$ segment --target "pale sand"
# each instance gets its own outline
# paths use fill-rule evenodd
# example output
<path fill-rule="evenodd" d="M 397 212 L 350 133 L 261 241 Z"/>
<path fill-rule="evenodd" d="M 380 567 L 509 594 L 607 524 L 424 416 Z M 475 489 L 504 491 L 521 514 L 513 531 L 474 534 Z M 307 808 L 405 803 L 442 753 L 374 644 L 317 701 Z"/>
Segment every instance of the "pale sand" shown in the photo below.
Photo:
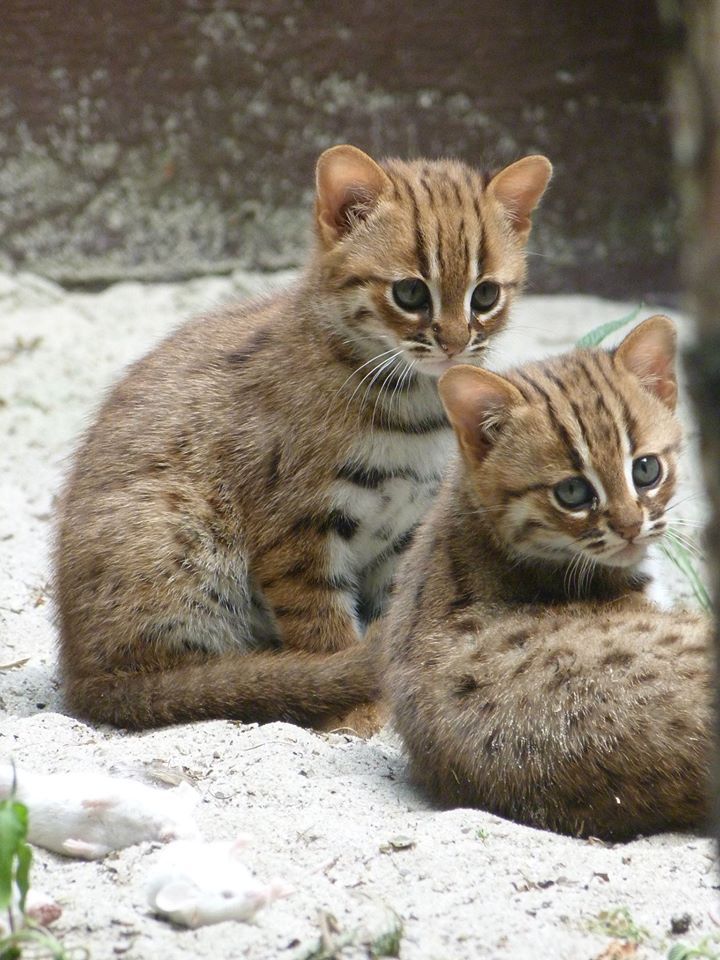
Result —
<path fill-rule="evenodd" d="M 263 878 L 281 874 L 298 892 L 259 913 L 256 924 L 226 924 L 189 931 L 175 929 L 147 914 L 143 892 L 144 877 L 158 852 L 148 846 L 131 848 L 95 864 L 68 860 L 36 850 L 33 884 L 57 896 L 65 910 L 54 931 L 68 944 L 86 944 L 93 958 L 297 958 L 319 936 L 318 911 L 333 913 L 343 931 L 383 928 L 395 910 L 404 922 L 401 957 L 443 960 L 470 958 L 580 960 L 602 957 L 612 937 L 596 928 L 598 913 L 625 906 L 646 934 L 636 957 L 663 957 L 676 939 L 691 944 L 720 933 L 717 877 L 710 841 L 690 835 L 663 835 L 613 847 L 537 832 L 476 810 L 435 811 L 408 783 L 399 745 L 388 730 L 368 743 L 348 735 L 318 735 L 281 723 L 259 728 L 219 721 L 136 735 L 93 729 L 64 715 L 54 671 L 54 634 L 49 593 L 48 543 L 55 497 L 69 452 L 104 390 L 121 369 L 185 317 L 230 298 L 255 292 L 286 278 L 240 275 L 169 285 L 120 284 L 98 294 L 67 293 L 44 280 L 25 274 L 0 279 L 0 666 L 28 658 L 23 665 L 0 671 L 0 755 L 40 772 L 98 769 L 127 774 L 157 762 L 184 771 L 200 790 L 199 822 L 207 837 L 225 838 L 243 830 L 256 836 L 247 862 Z M 628 305 L 581 297 L 528 297 L 515 312 L 515 326 L 493 358 L 493 366 L 564 349 L 583 331 L 628 312 Z M 687 912 L 693 919 L 688 934 L 670 937 L 670 918 Z M 699 516 L 702 502 L 695 497 L 683 505 L 684 516 Z M 698 491 L 695 457 L 689 457 L 689 494 Z M 367 957 L 364 947 L 346 948 L 342 957 Z M 406 837 L 413 846 L 394 850 L 389 840 Z M 685 589 L 669 571 L 663 573 L 676 593 Z M 679 317 L 683 336 L 689 323 Z"/>

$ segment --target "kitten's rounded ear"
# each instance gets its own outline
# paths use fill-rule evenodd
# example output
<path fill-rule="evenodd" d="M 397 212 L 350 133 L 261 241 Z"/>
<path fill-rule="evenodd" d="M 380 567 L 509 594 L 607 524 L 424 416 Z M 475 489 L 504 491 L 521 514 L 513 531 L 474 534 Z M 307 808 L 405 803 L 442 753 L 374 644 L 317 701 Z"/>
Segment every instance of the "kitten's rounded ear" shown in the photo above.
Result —
<path fill-rule="evenodd" d="M 676 331 L 673 322 L 665 315 L 656 315 L 644 321 L 631 331 L 616 349 L 614 353 L 615 360 L 640 380 L 644 387 L 657 396 L 670 410 L 674 410 L 677 402 L 677 386 L 675 368 L 677 341 Z"/>
<path fill-rule="evenodd" d="M 447 371 L 439 380 L 439 392 L 449 419 L 456 433 L 461 450 L 466 458 L 478 462 L 483 460 L 495 441 L 509 410 L 516 405 L 524 402 L 521 394 L 513 384 L 499 375 L 467 365 L 459 365 Z"/>
<path fill-rule="evenodd" d="M 316 218 L 321 239 L 325 246 L 329 247 L 348 233 L 354 222 L 365 217 L 383 191 L 391 186 L 389 179 L 379 165 L 359 149 L 349 145 L 340 145 L 327 150 L 319 157 L 316 169 Z"/>
<path fill-rule="evenodd" d="M 505 168 L 493 177 L 486 190 L 497 199 L 505 209 L 516 232 L 525 239 L 529 233 L 531 225 L 530 215 L 537 205 L 545 190 L 552 175 L 552 165 L 546 157 L 539 155 L 532 155 L 519 160 Z"/>

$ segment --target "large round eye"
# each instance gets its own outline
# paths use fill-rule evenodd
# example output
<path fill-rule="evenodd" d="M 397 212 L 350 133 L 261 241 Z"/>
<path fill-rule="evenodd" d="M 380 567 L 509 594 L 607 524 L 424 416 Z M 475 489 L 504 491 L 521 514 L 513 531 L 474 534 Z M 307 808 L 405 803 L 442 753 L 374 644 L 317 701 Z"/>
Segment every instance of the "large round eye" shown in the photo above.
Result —
<path fill-rule="evenodd" d="M 418 312 L 428 308 L 431 303 L 430 291 L 425 283 L 417 278 L 406 278 L 395 282 L 392 286 L 392 292 L 395 302 L 405 311 Z"/>
<path fill-rule="evenodd" d="M 646 456 L 637 459 L 633 462 L 632 471 L 632 477 L 636 488 L 640 488 L 651 487 L 657 483 L 661 475 L 661 466 L 657 456 Z"/>
<path fill-rule="evenodd" d="M 498 300 L 500 295 L 500 287 L 495 281 L 483 281 L 477 285 L 473 291 L 471 298 L 471 308 L 476 313 L 484 313 L 494 307 Z"/>
<path fill-rule="evenodd" d="M 559 503 L 564 507 L 575 510 L 583 508 L 591 504 L 597 497 L 594 489 L 589 482 L 582 477 L 577 476 L 565 479 L 556 485 L 554 489 L 555 496 Z"/>

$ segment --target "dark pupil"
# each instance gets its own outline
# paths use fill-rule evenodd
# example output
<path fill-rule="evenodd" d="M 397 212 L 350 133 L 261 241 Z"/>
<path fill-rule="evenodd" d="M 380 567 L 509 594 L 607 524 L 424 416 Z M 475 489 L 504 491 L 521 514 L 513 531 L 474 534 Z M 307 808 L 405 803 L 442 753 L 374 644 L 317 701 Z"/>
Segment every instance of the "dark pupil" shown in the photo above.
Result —
<path fill-rule="evenodd" d="M 396 303 L 403 309 L 411 311 L 418 311 L 427 308 L 430 304 L 430 295 L 428 287 L 422 280 L 415 278 L 407 278 L 395 282 L 392 287 L 392 292 Z"/>
<path fill-rule="evenodd" d="M 489 281 L 484 281 L 477 285 L 473 292 L 471 299 L 471 308 L 476 312 L 483 312 L 488 310 L 495 305 L 499 297 L 500 289 L 497 283 Z"/>
<path fill-rule="evenodd" d="M 590 484 L 582 477 L 573 477 L 560 482 L 555 488 L 555 495 L 559 502 L 564 506 L 573 508 L 586 505 L 592 501 L 594 497 L 594 491 Z"/>
<path fill-rule="evenodd" d="M 660 464 L 656 456 L 647 456 L 635 460 L 633 464 L 632 475 L 636 487 L 643 487 L 652 485 L 656 482 L 660 474 Z"/>

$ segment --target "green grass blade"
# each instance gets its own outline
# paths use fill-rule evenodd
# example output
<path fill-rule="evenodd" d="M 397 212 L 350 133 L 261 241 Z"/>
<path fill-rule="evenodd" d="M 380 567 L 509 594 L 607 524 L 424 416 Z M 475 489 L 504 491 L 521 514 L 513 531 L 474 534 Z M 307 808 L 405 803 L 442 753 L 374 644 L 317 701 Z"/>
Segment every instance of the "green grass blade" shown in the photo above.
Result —
<path fill-rule="evenodd" d="M 606 337 L 635 320 L 643 308 L 642 302 L 630 313 L 620 319 L 608 322 L 597 327 L 587 333 L 576 342 L 576 348 L 593 348 L 598 346 Z"/>
<path fill-rule="evenodd" d="M 701 607 L 709 612 L 712 608 L 711 599 L 688 550 L 675 535 L 671 527 L 666 532 L 666 541 L 661 544 L 663 552 L 683 575 L 690 585 L 697 600 Z"/>

